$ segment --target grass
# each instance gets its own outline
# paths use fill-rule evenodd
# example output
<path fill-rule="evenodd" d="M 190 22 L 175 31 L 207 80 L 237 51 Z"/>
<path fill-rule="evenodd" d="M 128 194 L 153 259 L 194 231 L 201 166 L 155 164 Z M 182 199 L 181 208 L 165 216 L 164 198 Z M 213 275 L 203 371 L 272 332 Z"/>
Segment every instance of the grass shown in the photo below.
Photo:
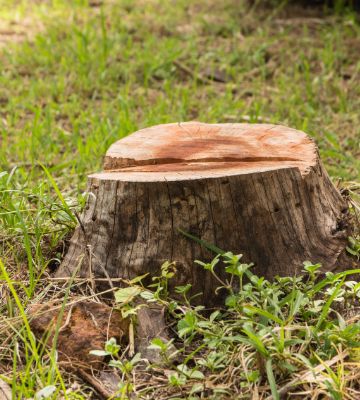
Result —
<path fill-rule="evenodd" d="M 162 279 L 155 292 L 138 286 L 137 294 L 165 305 L 171 317 L 172 328 L 176 333 L 176 351 L 170 350 L 173 342 L 167 343 L 159 339 L 153 339 L 151 347 L 160 350 L 167 371 L 168 385 L 160 385 L 164 374 L 155 367 L 151 367 L 156 385 L 143 385 L 144 369 L 134 363 L 133 357 L 130 367 L 134 374 L 124 379 L 128 391 L 133 392 L 140 398 L 196 399 L 201 398 L 253 398 L 255 392 L 258 398 L 278 399 L 291 393 L 301 395 L 305 398 L 321 398 L 325 395 L 335 399 L 356 398 L 359 394 L 358 382 L 351 378 L 359 372 L 358 354 L 360 334 L 358 317 L 349 318 L 349 313 L 358 301 L 360 284 L 345 279 L 350 273 L 329 274 L 319 282 L 320 264 L 304 263 L 304 276 L 279 278 L 271 283 L 251 273 L 251 265 L 241 263 L 241 257 L 228 252 L 217 256 L 212 263 L 202 265 L 205 269 L 210 270 L 216 275 L 216 265 L 219 258 L 224 262 L 229 273 L 229 280 L 248 278 L 248 282 L 235 290 L 227 283 L 228 295 L 223 309 L 214 311 L 206 317 L 201 306 L 192 307 L 187 296 L 191 285 L 179 287 L 175 290 L 184 297 L 182 302 L 171 300 L 166 292 L 167 279 Z M 119 349 L 107 352 L 112 358 L 110 364 L 124 373 L 125 365 L 123 360 L 118 360 Z M 169 265 L 164 265 L 162 277 L 168 275 Z M 359 269 L 351 271 L 351 274 L 360 273 Z M 124 309 L 129 311 L 128 299 Z M 118 291 L 128 293 L 127 288 Z M 181 355 L 182 363 L 177 362 Z"/>
<path fill-rule="evenodd" d="M 0 19 L 7 33 L 0 32 L 0 181 L 0 253 L 1 263 L 0 304 L 0 378 L 11 384 L 14 398 L 30 398 L 43 388 L 56 387 L 55 397 L 68 390 L 67 398 L 89 398 L 91 391 L 82 384 L 72 391 L 75 378 L 61 369 L 53 351 L 38 347 L 27 324 L 29 305 L 56 294 L 59 288 L 46 280 L 49 269 L 54 269 L 64 255 L 66 239 L 76 224 L 76 214 L 83 205 L 87 174 L 100 169 L 103 155 L 112 142 L 139 128 L 160 123 L 194 119 L 209 122 L 272 122 L 302 129 L 316 139 L 325 165 L 331 176 L 355 196 L 359 189 L 360 151 L 360 63 L 358 59 L 360 48 L 360 27 L 358 16 L 349 9 L 338 6 L 336 11 L 322 16 L 319 9 L 305 11 L 295 7 L 267 8 L 258 4 L 250 8 L 242 1 L 179 1 L 175 3 L 156 0 L 119 1 L 40 1 L 0 0 Z M 322 373 L 327 375 L 318 386 L 320 395 L 329 380 L 333 397 L 356 398 L 346 376 L 351 373 L 342 359 L 329 367 L 324 362 L 336 356 L 337 347 L 317 355 L 312 336 L 307 349 L 312 367 L 323 365 Z M 266 358 L 262 375 L 267 377 L 270 391 L 287 380 Z M 324 302 L 318 332 L 325 335 L 337 293 L 329 304 Z M 188 388 L 190 372 L 176 371 L 172 386 Z M 247 382 L 244 391 L 263 385 L 256 374 L 238 381 L 240 386 Z M 242 353 L 251 344 L 230 345 L 221 355 Z M 219 326 L 212 320 L 213 329 L 244 330 L 244 325 Z M 346 330 L 350 325 L 337 320 L 331 329 Z M 182 345 L 194 352 L 194 344 L 185 337 Z M 302 316 L 299 321 L 301 331 L 311 322 Z M 196 332 L 195 343 L 205 336 L 202 332 Z M 250 352 L 264 350 L 260 342 Z M 338 292 L 346 285 L 340 278 Z M 208 366 L 196 368 L 206 374 Z M 358 243 L 354 242 L 352 249 L 356 254 Z"/>

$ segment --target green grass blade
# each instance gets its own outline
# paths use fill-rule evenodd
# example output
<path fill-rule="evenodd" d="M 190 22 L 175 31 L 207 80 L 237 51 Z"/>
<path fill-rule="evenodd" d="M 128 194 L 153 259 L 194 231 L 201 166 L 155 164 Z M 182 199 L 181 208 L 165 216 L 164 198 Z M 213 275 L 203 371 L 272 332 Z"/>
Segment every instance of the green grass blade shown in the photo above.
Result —
<path fill-rule="evenodd" d="M 59 188 L 54 179 L 47 168 L 41 163 L 39 161 L 39 164 L 44 171 L 48 179 L 56 193 L 59 199 L 65 210 L 73 221 L 73 222 L 77 223 L 77 220 L 64 198 Z"/>
<path fill-rule="evenodd" d="M 207 249 L 217 254 L 219 254 L 221 255 L 225 253 L 225 251 L 212 244 L 205 241 L 191 234 L 186 232 L 181 229 L 178 229 L 179 232 L 188 238 L 196 242 Z"/>
<path fill-rule="evenodd" d="M 345 275 L 342 280 L 337 284 L 335 289 L 332 294 L 327 301 L 322 309 L 321 313 L 315 328 L 315 332 L 317 332 L 328 315 L 331 306 L 333 302 L 340 290 L 345 281 Z"/>
<path fill-rule="evenodd" d="M 266 363 L 266 370 L 267 376 L 271 391 L 272 395 L 272 398 L 275 400 L 280 400 L 280 397 L 277 389 L 276 380 L 273 371 L 272 361 L 271 358 L 269 358 Z"/>

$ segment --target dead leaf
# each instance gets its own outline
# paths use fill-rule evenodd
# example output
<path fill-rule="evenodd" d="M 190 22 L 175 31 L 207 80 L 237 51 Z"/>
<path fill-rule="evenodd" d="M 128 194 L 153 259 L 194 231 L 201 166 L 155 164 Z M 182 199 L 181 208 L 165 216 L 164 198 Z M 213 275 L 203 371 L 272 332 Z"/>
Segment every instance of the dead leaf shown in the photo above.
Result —
<path fill-rule="evenodd" d="M 1 379 L 0 380 L 0 400 L 11 400 L 12 398 L 12 391 L 10 387 L 6 382 Z"/>

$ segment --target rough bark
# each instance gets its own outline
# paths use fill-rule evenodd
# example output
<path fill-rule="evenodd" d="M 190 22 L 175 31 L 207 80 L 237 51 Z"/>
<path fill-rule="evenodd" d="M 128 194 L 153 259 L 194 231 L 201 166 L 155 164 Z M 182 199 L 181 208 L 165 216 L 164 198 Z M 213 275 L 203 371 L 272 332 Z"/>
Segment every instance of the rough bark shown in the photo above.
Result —
<path fill-rule="evenodd" d="M 181 233 L 180 229 L 223 249 L 243 254 L 243 260 L 255 263 L 254 272 L 269 279 L 277 275 L 294 275 L 300 273 L 304 259 L 322 263 L 325 270 L 334 270 L 340 254 L 346 246 L 346 223 L 347 207 L 340 194 L 331 182 L 319 159 L 317 148 L 313 141 L 303 132 L 275 125 L 223 124 L 212 125 L 190 122 L 190 123 L 162 125 L 140 131 L 114 144 L 105 157 L 105 171 L 89 177 L 89 198 L 82 216 L 82 226 L 77 228 L 72 238 L 69 250 L 58 272 L 57 276 L 69 276 L 80 263 L 80 276 L 89 276 L 90 270 L 96 277 L 129 278 L 148 272 L 153 276 L 159 273 L 160 265 L 167 260 L 175 261 L 177 270 L 173 285 L 193 284 L 193 293 L 203 293 L 197 300 L 210 307 L 222 301 L 215 293 L 218 283 L 193 260 L 210 260 L 214 255 Z M 220 268 L 218 272 L 223 279 L 226 273 Z"/>
<path fill-rule="evenodd" d="M 167 327 L 165 323 L 165 308 L 156 304 L 150 303 L 139 309 L 137 315 L 136 344 L 137 351 L 141 353 L 142 357 L 145 358 L 154 363 L 161 363 L 163 360 L 160 351 L 156 349 L 148 349 L 149 345 L 154 338 L 160 338 L 163 342 L 168 343 L 170 340 Z M 176 350 L 173 345 L 169 344 L 167 354 L 169 358 Z"/>

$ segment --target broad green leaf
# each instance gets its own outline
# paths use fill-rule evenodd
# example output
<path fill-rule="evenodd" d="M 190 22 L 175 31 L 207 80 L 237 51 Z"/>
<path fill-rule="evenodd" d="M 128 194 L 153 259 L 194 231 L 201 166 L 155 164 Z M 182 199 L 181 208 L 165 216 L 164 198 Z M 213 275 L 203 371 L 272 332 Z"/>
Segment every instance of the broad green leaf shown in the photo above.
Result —
<path fill-rule="evenodd" d="M 125 304 L 126 304 L 132 301 L 135 297 L 141 293 L 142 290 L 143 289 L 137 286 L 128 286 L 130 287 L 122 288 L 120 289 L 115 292 L 115 299 L 116 303 Z"/>
<path fill-rule="evenodd" d="M 150 274 L 149 273 L 145 273 L 147 274 L 144 274 L 140 276 L 133 278 L 135 279 L 130 280 L 130 284 L 134 284 L 140 282 L 146 277 Z"/>

